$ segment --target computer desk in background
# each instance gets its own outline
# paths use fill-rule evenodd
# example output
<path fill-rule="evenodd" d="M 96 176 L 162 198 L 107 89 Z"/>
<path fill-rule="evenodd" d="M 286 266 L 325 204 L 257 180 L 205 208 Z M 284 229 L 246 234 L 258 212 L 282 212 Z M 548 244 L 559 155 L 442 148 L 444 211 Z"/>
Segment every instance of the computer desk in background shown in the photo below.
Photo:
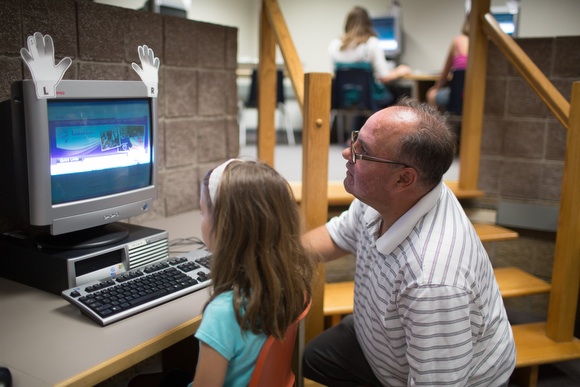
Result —
<path fill-rule="evenodd" d="M 397 81 L 400 85 L 411 85 L 411 97 L 412 97 L 422 102 L 426 102 L 426 93 L 429 88 L 432 87 L 439 78 L 439 74 L 417 73 L 412 73 L 401 77 L 403 78 Z"/>
<path fill-rule="evenodd" d="M 199 291 L 104 327 L 99 326 L 59 296 L 5 279 L 0 277 L 0 365 L 11 370 L 14 387 L 94 385 L 126 369 L 192 335 L 200 324 L 202 309 L 209 296 L 209 288 Z M 170 239 L 201 236 L 198 210 L 172 217 L 146 222 L 146 226 L 168 230 Z M 192 245 L 178 248 L 182 250 L 198 248 Z"/>

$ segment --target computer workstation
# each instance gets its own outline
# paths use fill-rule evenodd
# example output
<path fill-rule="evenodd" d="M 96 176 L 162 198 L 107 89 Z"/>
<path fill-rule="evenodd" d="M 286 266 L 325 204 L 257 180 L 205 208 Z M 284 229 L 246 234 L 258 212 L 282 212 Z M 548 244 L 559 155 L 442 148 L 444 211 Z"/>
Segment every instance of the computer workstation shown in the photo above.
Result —
<path fill-rule="evenodd" d="M 398 60 L 404 49 L 404 43 L 402 25 L 400 16 L 396 15 L 390 15 L 392 16 L 376 17 L 371 20 L 373 28 L 377 34 L 377 38 L 387 60 L 391 64 L 393 68 L 397 65 Z M 424 102 L 426 92 L 435 82 L 438 78 L 438 74 L 428 73 L 414 73 L 403 76 L 401 80 L 396 80 L 397 88 L 407 89 L 410 96 Z"/>
<path fill-rule="evenodd" d="M 191 213 L 182 224 L 179 219 L 143 226 L 122 222 L 149 211 L 157 196 L 158 184 L 156 178 L 157 115 L 156 98 L 149 97 L 144 83 L 127 81 L 61 81 L 53 98 L 38 98 L 33 80 L 15 82 L 11 99 L 1 103 L 3 163 L 0 170 L 3 186 L 0 196 L 1 213 L 23 227 L 6 232 L 0 236 L 0 308 L 2 316 L 0 320 L 0 364 L 12 372 L 14 385 L 68 385 L 97 383 L 193 334 L 201 318 L 201 311 L 208 297 L 209 278 L 181 294 L 172 302 L 163 302 L 153 305 L 141 303 L 137 315 L 127 313 L 105 327 L 89 318 L 60 295 L 64 291 L 83 292 L 97 282 L 170 259 L 169 238 L 199 235 L 199 216 Z"/>

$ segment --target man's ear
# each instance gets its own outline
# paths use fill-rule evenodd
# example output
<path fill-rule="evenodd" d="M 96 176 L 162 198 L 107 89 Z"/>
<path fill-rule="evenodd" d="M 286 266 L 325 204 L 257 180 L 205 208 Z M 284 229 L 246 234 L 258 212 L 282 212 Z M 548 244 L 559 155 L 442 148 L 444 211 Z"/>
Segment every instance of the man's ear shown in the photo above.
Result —
<path fill-rule="evenodd" d="M 418 176 L 417 172 L 414 168 L 406 167 L 400 171 L 398 180 L 397 185 L 399 189 L 404 190 L 409 188 L 416 184 L 418 180 Z"/>

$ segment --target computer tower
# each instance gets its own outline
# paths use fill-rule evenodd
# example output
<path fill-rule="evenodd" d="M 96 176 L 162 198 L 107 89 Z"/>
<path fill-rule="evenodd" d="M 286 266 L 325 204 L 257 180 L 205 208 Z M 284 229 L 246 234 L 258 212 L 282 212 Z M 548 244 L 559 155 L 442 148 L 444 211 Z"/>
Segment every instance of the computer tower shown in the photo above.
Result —
<path fill-rule="evenodd" d="M 169 254 L 168 231 L 123 223 L 119 225 L 128 231 L 128 237 L 118 242 L 99 247 L 72 249 L 47 248 L 39 244 L 35 236 L 17 232 L 8 232 L 0 235 L 0 276 L 37 288 L 60 295 L 63 290 L 97 280 L 113 276 L 130 269 L 146 265 L 167 258 Z"/>

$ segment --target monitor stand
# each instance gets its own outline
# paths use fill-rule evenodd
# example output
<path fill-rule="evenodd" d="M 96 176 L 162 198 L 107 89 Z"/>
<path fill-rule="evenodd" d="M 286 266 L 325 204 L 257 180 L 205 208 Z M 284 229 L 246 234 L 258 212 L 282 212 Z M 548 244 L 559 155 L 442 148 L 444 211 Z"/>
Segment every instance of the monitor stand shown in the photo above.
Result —
<path fill-rule="evenodd" d="M 53 235 L 46 233 L 37 235 L 35 239 L 38 245 L 44 248 L 61 249 L 81 249 L 102 247 L 122 241 L 128 237 L 129 231 L 122 224 L 116 223 L 105 225 L 60 235 Z"/>

